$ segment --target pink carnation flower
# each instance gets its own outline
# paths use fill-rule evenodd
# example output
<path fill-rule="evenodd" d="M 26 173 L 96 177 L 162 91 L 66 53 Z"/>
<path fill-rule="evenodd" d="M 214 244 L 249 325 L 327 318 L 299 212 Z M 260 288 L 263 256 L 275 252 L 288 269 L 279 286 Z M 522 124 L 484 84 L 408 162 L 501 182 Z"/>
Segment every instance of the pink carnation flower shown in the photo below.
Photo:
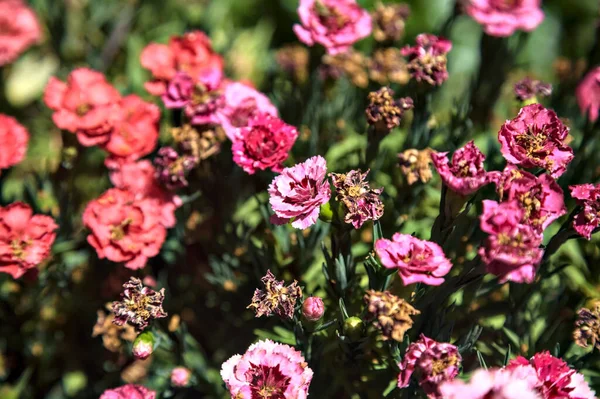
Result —
<path fill-rule="evenodd" d="M 99 399 L 155 399 L 157 393 L 143 386 L 131 384 L 128 384 L 117 388 L 107 390 L 101 395 Z"/>
<path fill-rule="evenodd" d="M 589 240 L 591 239 L 592 232 L 597 228 L 600 223 L 600 185 L 586 184 L 570 186 L 571 194 L 572 197 L 577 199 L 579 204 L 583 207 L 583 210 L 575 216 L 573 223 L 574 228 L 577 233 Z"/>
<path fill-rule="evenodd" d="M 487 266 L 487 271 L 492 274 L 501 277 L 501 282 L 510 281 L 531 283 L 534 279 L 537 267 L 543 256 L 543 251 L 539 247 L 542 241 L 542 237 L 534 228 L 529 225 L 521 223 L 525 213 L 516 200 L 499 203 L 489 200 L 483 200 L 483 213 L 480 217 L 480 226 L 482 231 L 490 234 L 486 240 L 484 246 L 480 248 L 479 254 Z"/>
<path fill-rule="evenodd" d="M 0 27 L 3 27 L 0 31 L 0 66 L 7 64 L 13 61 L 22 53 L 32 45 L 40 41 L 42 35 L 42 31 L 35 13 L 21 0 L 2 0 L 0 3 Z"/>
<path fill-rule="evenodd" d="M 483 164 L 486 156 L 475 145 L 472 140 L 463 147 L 454 152 L 451 163 L 448 158 L 447 152 L 439 153 L 432 153 L 431 156 L 433 163 L 441 177 L 444 184 L 453 191 L 465 196 L 472 194 L 490 182 L 490 176 L 485 170 Z"/>
<path fill-rule="evenodd" d="M 447 54 L 452 48 L 452 43 L 447 39 L 430 34 L 419 34 L 416 38 L 416 43 L 413 47 L 407 46 L 401 50 L 402 55 L 409 58 L 407 66 L 412 78 L 419 82 L 424 81 L 431 85 L 440 85 L 448 79 L 447 62 Z"/>
<path fill-rule="evenodd" d="M 0 113 L 0 169 L 4 169 L 15 165 L 22 161 L 26 154 L 29 138 L 29 134 L 25 127 L 18 123 L 17 120 L 12 117 Z"/>
<path fill-rule="evenodd" d="M 232 398 L 241 399 L 269 398 L 286 399 L 306 399 L 308 395 L 308 390 L 314 373 L 308 366 L 301 353 L 290 346 L 273 342 L 269 340 L 264 340 L 251 345 L 243 355 L 235 355 L 222 364 L 221 375 L 229 391 Z"/>
<path fill-rule="evenodd" d="M 293 29 L 300 41 L 312 47 L 315 43 L 323 45 L 329 54 L 336 54 L 345 52 L 356 42 L 370 35 L 372 30 L 372 22 L 370 14 L 359 6 L 355 0 L 300 0 L 298 11 L 301 24 L 294 25 Z"/>
<path fill-rule="evenodd" d="M 501 174 L 495 179 L 501 200 L 514 201 L 518 202 L 523 210 L 523 216 L 522 223 L 531 225 L 534 229 L 540 233 L 544 231 L 553 221 L 565 214 L 567 210 L 564 201 L 564 194 L 558 183 L 548 175 L 544 174 L 538 177 L 528 172 L 520 170 L 513 165 L 509 164 Z"/>
<path fill-rule="evenodd" d="M 269 168 L 275 172 L 280 172 L 283 168 L 283 162 L 288 158 L 288 154 L 296 140 L 298 136 L 298 132 L 296 128 L 287 124 L 278 118 L 267 114 L 260 114 L 249 120 L 248 126 L 240 129 L 239 134 L 239 139 L 234 142 L 232 146 L 233 158 L 234 162 L 244 169 L 248 174 L 253 174 L 258 170 L 265 170 Z"/>
<path fill-rule="evenodd" d="M 189 384 L 191 375 L 191 370 L 181 366 L 173 369 L 170 376 L 171 384 L 176 387 L 185 387 Z"/>
<path fill-rule="evenodd" d="M 250 119 L 259 114 L 267 114 L 278 117 L 278 110 L 264 94 L 249 86 L 240 82 L 234 82 L 226 85 L 223 92 L 223 106 L 219 109 L 218 116 L 219 121 L 228 137 L 233 143 L 239 139 L 240 128 L 246 127 Z"/>
<path fill-rule="evenodd" d="M 34 215 L 30 206 L 20 202 L 16 202 L 4 207 L 0 207 L 0 272 L 7 273 L 16 279 L 20 277 L 29 270 L 36 267 L 51 255 L 51 248 L 56 236 L 55 230 L 59 228 L 51 217 L 44 215 Z"/>
<path fill-rule="evenodd" d="M 392 240 L 384 239 L 379 239 L 375 244 L 375 250 L 381 261 L 384 267 L 391 269 L 398 269 L 398 273 L 404 285 L 407 285 L 419 282 L 429 285 L 441 285 L 444 281 L 444 276 L 449 272 L 452 267 L 451 263 L 446 257 L 441 247 L 435 243 L 419 239 L 410 235 L 397 233 L 393 235 Z"/>
<path fill-rule="evenodd" d="M 506 369 L 512 372 L 518 372 L 533 377 L 533 387 L 542 399 L 595 399 L 595 394 L 584 379 L 583 376 L 572 369 L 562 360 L 551 355 L 547 350 L 536 354 L 529 360 L 521 356 L 514 359 L 507 365 Z M 532 378 L 528 376 L 527 380 L 531 382 Z"/>
<path fill-rule="evenodd" d="M 55 111 L 52 118 L 58 128 L 77 134 L 78 141 L 85 146 L 91 146 L 107 143 L 118 119 L 120 95 L 116 89 L 107 82 L 104 74 L 85 68 L 80 68 L 72 71 L 68 77 L 67 82 L 63 82 L 52 76 L 46 87 L 44 95 L 44 101 L 49 108 Z"/>
<path fill-rule="evenodd" d="M 523 107 L 516 118 L 505 123 L 500 130 L 498 136 L 501 146 L 501 152 L 507 161 L 525 168 L 532 168 L 539 167 L 547 170 L 554 179 L 562 175 L 573 158 L 573 150 L 564 143 L 570 131 L 558 117 L 554 111 L 545 108 L 541 105 L 536 103 Z"/>
<path fill-rule="evenodd" d="M 600 113 L 600 67 L 596 67 L 587 74 L 578 86 L 576 90 L 576 96 L 582 115 L 589 117 L 590 121 L 594 122 L 597 120 Z"/>
<path fill-rule="evenodd" d="M 441 395 L 444 399 L 543 399 L 537 393 L 528 380 L 518 373 L 499 369 L 489 369 L 491 370 L 478 369 L 471 377 L 470 382 L 465 382 L 460 380 L 456 380 L 442 383 L 439 388 Z"/>
<path fill-rule="evenodd" d="M 284 224 L 292 221 L 292 226 L 299 229 L 304 229 L 316 223 L 320 210 L 320 206 L 328 202 L 331 195 L 330 185 L 326 179 L 327 168 L 325 159 L 320 156 L 316 156 L 290 168 L 286 168 L 273 180 L 268 189 L 270 197 L 269 201 L 274 213 L 270 220 L 274 224 Z"/>
<path fill-rule="evenodd" d="M 161 223 L 161 216 L 160 211 L 155 202 L 145 199 L 136 199 L 135 195 L 128 191 L 117 189 L 110 189 L 97 199 L 90 202 L 83 213 L 83 223 L 91 231 L 86 240 L 96 251 L 99 258 L 106 258 L 114 262 L 125 263 L 125 267 L 132 269 L 138 269 L 143 268 L 149 258 L 157 255 L 166 237 L 166 229 Z"/>
<path fill-rule="evenodd" d="M 408 387 L 413 373 L 417 376 L 419 384 L 429 398 L 442 398 L 438 389 L 441 383 L 452 380 L 458 375 L 460 366 L 462 359 L 456 346 L 448 343 L 440 343 L 421 334 L 420 339 L 409 345 L 404 356 L 403 361 L 399 364 L 400 372 L 398 379 L 398 387 L 403 388 Z"/>
<path fill-rule="evenodd" d="M 528 32 L 533 30 L 544 20 L 544 14 L 541 9 L 541 0 L 470 0 L 466 8 L 466 12 L 476 21 L 483 26 L 486 33 L 491 36 L 504 37 L 512 35 L 515 31 L 520 30 Z"/>

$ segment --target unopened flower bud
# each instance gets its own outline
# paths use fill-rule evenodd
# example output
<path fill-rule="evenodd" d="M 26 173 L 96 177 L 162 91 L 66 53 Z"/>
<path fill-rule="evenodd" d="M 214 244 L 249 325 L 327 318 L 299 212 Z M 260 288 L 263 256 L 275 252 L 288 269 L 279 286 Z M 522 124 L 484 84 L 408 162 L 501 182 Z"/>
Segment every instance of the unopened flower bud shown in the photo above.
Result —
<path fill-rule="evenodd" d="M 355 340 L 359 339 L 362 335 L 364 327 L 364 323 L 359 317 L 353 316 L 345 320 L 344 325 L 344 332 L 350 339 Z"/>
<path fill-rule="evenodd" d="M 134 341 L 133 346 L 132 352 L 135 358 L 143 360 L 147 358 L 153 353 L 155 341 L 154 337 L 152 333 L 147 331 L 140 334 Z"/>
<path fill-rule="evenodd" d="M 302 314 L 307 320 L 315 322 L 322 318 L 324 311 L 324 304 L 322 299 L 318 297 L 308 297 L 304 302 L 302 308 Z"/>
<path fill-rule="evenodd" d="M 190 370 L 184 367 L 177 367 L 172 370 L 170 378 L 172 385 L 176 387 L 184 387 L 188 385 L 190 380 L 191 372 Z"/>

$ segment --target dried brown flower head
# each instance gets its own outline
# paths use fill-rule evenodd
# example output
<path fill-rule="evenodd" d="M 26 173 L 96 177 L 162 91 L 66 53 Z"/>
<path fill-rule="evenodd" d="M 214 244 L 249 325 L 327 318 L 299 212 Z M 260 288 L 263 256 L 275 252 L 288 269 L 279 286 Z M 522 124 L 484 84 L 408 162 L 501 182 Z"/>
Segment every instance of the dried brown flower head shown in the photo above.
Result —
<path fill-rule="evenodd" d="M 256 312 L 256 317 L 266 316 L 270 316 L 274 313 L 283 318 L 292 319 L 297 299 L 302 297 L 302 291 L 295 280 L 292 284 L 285 286 L 285 282 L 276 280 L 274 275 L 268 269 L 267 274 L 260 279 L 264 286 L 264 290 L 256 289 L 252 299 L 252 303 L 247 308 L 252 309 Z"/>
<path fill-rule="evenodd" d="M 376 40 L 381 42 L 388 41 L 397 41 L 403 37 L 405 29 L 405 22 L 410 14 L 410 7 L 406 4 L 385 4 L 379 3 L 372 14 L 373 24 L 373 36 Z"/>
<path fill-rule="evenodd" d="M 578 317 L 575 325 L 576 327 L 573 334 L 574 340 L 577 345 L 581 347 L 586 348 L 590 345 L 599 349 L 600 351 L 600 303 L 596 303 L 595 308 L 592 310 L 585 308 L 581 308 L 578 312 Z"/>
<path fill-rule="evenodd" d="M 332 79 L 338 79 L 342 76 L 346 76 L 354 85 L 361 88 L 365 88 L 368 84 L 367 59 L 362 53 L 351 50 L 349 52 L 333 55 L 324 55 L 322 59 L 324 66 L 321 73 Z"/>
<path fill-rule="evenodd" d="M 113 323 L 114 315 L 110 309 L 111 305 L 109 303 L 106 307 L 108 312 L 101 310 L 97 311 L 97 321 L 93 328 L 92 337 L 102 336 L 103 345 L 106 349 L 112 352 L 118 352 L 122 349 L 124 341 L 132 342 L 136 338 L 137 334 L 134 327 L 126 324 L 119 326 Z"/>
<path fill-rule="evenodd" d="M 403 115 L 406 110 L 413 108 L 413 102 L 411 98 L 401 98 L 397 100 L 394 99 L 394 92 L 388 87 L 383 87 L 377 91 L 369 93 L 368 97 L 369 103 L 366 110 L 367 121 L 370 125 L 374 126 L 376 131 L 386 133 L 395 127 L 399 126 Z"/>
<path fill-rule="evenodd" d="M 431 148 L 427 148 L 423 150 L 408 149 L 398 155 L 399 166 L 401 167 L 402 173 L 406 176 L 408 184 L 411 185 L 418 181 L 426 184 L 432 177 L 432 172 L 430 167 L 431 161 Z"/>
<path fill-rule="evenodd" d="M 143 285 L 141 280 L 133 277 L 131 277 L 129 281 L 123 285 L 125 289 L 121 296 L 121 300 L 113 302 L 112 309 L 115 315 L 113 323 L 119 326 L 128 323 L 136 327 L 138 331 L 143 330 L 151 320 L 167 317 L 167 313 L 163 310 L 162 305 L 164 298 L 164 288 L 157 292 Z"/>
<path fill-rule="evenodd" d="M 378 220 L 383 215 L 384 209 L 384 205 L 379 197 L 384 188 L 372 189 L 366 180 L 369 170 L 363 174 L 360 170 L 353 170 L 345 174 L 330 173 L 337 194 L 336 199 L 344 204 L 346 211 L 344 221 L 351 224 L 357 229 L 361 227 L 366 220 Z"/>
<path fill-rule="evenodd" d="M 368 311 L 373 321 L 374 326 L 380 330 L 384 340 L 392 339 L 399 342 L 403 341 L 405 333 L 412 327 L 413 323 L 411 316 L 420 314 L 420 311 L 417 310 L 404 300 L 392 294 L 388 291 L 383 292 L 368 290 L 364 298 L 368 306 Z"/>
<path fill-rule="evenodd" d="M 185 124 L 181 127 L 175 127 L 171 129 L 171 134 L 178 146 L 185 155 L 193 157 L 198 162 L 206 159 L 220 152 L 221 144 L 224 140 L 224 134 L 218 130 L 211 130 L 211 129 L 200 131 L 190 125 Z"/>
<path fill-rule="evenodd" d="M 285 72 L 293 77 L 296 81 L 301 83 L 306 81 L 308 77 L 308 73 L 309 53 L 306 47 L 298 44 L 293 44 L 291 45 L 287 45 L 278 50 L 275 57 L 278 64 Z"/>
<path fill-rule="evenodd" d="M 390 47 L 388 48 L 376 50 L 368 61 L 369 68 L 369 75 L 370 79 L 382 85 L 386 85 L 392 83 L 397 83 L 403 85 L 407 83 L 410 79 L 410 74 L 405 60 L 401 53 L 401 49 Z"/>

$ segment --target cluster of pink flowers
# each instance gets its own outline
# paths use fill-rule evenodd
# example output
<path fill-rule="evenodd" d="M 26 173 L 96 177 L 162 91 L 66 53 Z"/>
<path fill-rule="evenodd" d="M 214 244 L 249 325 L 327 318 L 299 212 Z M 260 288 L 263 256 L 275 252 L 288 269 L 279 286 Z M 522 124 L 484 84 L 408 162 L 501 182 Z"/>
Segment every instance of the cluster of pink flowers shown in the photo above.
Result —
<path fill-rule="evenodd" d="M 4 114 L 0 114 L 0 143 L 3 143 L 0 147 L 0 170 L 8 168 L 17 164 L 22 161 L 26 154 L 29 138 L 29 134 L 27 130 L 13 118 Z"/>
<path fill-rule="evenodd" d="M 157 393 L 143 386 L 139 385 L 132 384 L 128 384 L 117 388 L 107 390 L 101 395 L 99 399 L 155 399 Z"/>
<path fill-rule="evenodd" d="M 429 285 L 441 285 L 444 281 L 444 276 L 452 269 L 452 264 L 446 257 L 441 247 L 437 244 L 429 241 L 421 240 L 410 235 L 397 233 L 393 235 L 392 240 L 384 239 L 377 240 L 375 244 L 375 250 L 385 268 L 392 269 L 397 269 L 400 277 L 404 285 L 408 285 L 420 282 Z"/>
<path fill-rule="evenodd" d="M 370 35 L 372 30 L 372 20 L 370 14 L 359 6 L 355 0 L 300 0 L 298 11 L 301 24 L 294 25 L 293 29 L 300 41 L 310 46 L 318 43 L 325 47 L 329 54 L 345 53 L 356 42 Z"/>
<path fill-rule="evenodd" d="M 44 100 L 47 106 L 54 111 L 52 118 L 57 127 L 75 134 L 82 145 L 87 146 L 98 145 L 114 157 L 135 160 L 147 155 L 155 148 L 158 137 L 158 124 L 160 117 L 160 112 L 157 106 L 146 102 L 134 95 L 122 97 L 116 89 L 107 82 L 104 74 L 85 68 L 80 68 L 71 72 L 65 83 L 54 77 L 50 79 L 44 94 Z"/>
<path fill-rule="evenodd" d="M 446 152 L 440 153 L 432 153 L 431 158 L 434 165 L 441 177 L 444 184 L 451 190 L 461 195 L 466 196 L 472 194 L 491 181 L 493 174 L 486 172 L 483 165 L 485 156 L 471 140 L 463 147 L 457 150 L 453 155 L 450 162 Z"/>
<path fill-rule="evenodd" d="M 42 37 L 42 30 L 35 14 L 22 0 L 0 0 L 0 25 L 2 28 L 0 31 L 0 66 L 13 62 L 17 57 L 32 45 L 40 41 Z"/>
<path fill-rule="evenodd" d="M 230 393 L 232 398 L 246 399 L 265 398 L 292 399 L 305 399 L 308 395 L 308 389 L 314 373 L 308 366 L 301 353 L 290 346 L 273 342 L 269 340 L 264 340 L 251 345 L 243 355 L 235 355 L 222 364 L 221 375 Z"/>
<path fill-rule="evenodd" d="M 483 26 L 485 31 L 488 35 L 502 37 L 511 36 L 516 30 L 530 31 L 534 30 L 544 19 L 544 12 L 540 9 L 542 0 L 518 0 L 514 1 L 498 0 L 470 0 L 466 7 L 466 12 L 476 21 Z"/>
<path fill-rule="evenodd" d="M 398 387 L 403 388 L 408 387 L 410 382 L 411 376 L 416 375 L 420 386 L 428 396 L 430 398 L 441 398 L 443 397 L 439 390 L 440 385 L 444 382 L 453 380 L 458 374 L 462 359 L 456 346 L 448 343 L 441 343 L 436 341 L 421 334 L 420 339 L 409 345 L 404 356 L 403 361 L 399 364 L 400 372 L 398 379 Z"/>
<path fill-rule="evenodd" d="M 7 273 L 14 278 L 19 278 L 29 270 L 34 268 L 50 256 L 51 248 L 56 236 L 55 231 L 58 227 L 51 217 L 43 215 L 34 215 L 30 206 L 20 202 L 16 202 L 4 207 L 0 207 L 0 272 Z"/>

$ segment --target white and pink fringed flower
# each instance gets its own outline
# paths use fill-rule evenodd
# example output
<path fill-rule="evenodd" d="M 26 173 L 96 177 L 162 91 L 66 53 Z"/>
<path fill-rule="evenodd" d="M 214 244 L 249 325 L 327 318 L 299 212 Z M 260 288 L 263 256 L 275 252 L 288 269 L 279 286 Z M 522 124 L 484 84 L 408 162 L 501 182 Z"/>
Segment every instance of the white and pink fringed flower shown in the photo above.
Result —
<path fill-rule="evenodd" d="M 230 393 L 232 398 L 241 399 L 269 398 L 276 399 L 306 399 L 313 374 L 301 353 L 290 346 L 273 342 L 269 340 L 264 340 L 251 345 L 243 355 L 235 355 L 222 364 L 221 375 Z"/>

